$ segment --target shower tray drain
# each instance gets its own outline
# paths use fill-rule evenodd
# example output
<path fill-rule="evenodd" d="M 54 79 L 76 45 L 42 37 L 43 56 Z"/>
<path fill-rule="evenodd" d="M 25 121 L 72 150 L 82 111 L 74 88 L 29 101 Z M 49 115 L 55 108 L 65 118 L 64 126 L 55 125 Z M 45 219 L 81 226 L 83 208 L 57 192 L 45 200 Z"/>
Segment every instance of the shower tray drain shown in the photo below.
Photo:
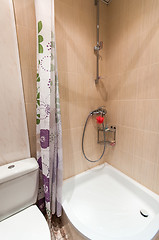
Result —
<path fill-rule="evenodd" d="M 142 210 L 141 208 L 140 213 L 143 217 L 148 217 L 149 216 L 147 211 L 143 209 Z"/>

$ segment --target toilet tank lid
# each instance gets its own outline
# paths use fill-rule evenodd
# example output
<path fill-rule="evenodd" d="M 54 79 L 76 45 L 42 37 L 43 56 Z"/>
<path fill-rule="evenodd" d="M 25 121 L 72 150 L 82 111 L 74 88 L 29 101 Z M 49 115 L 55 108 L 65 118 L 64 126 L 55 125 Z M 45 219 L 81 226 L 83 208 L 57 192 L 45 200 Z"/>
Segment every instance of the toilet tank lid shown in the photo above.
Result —
<path fill-rule="evenodd" d="M 3 183 L 16 178 L 24 175 L 34 171 L 38 169 L 39 167 L 37 162 L 35 158 L 27 158 L 29 159 L 25 159 L 14 162 L 1 166 L 0 167 L 0 183 Z"/>

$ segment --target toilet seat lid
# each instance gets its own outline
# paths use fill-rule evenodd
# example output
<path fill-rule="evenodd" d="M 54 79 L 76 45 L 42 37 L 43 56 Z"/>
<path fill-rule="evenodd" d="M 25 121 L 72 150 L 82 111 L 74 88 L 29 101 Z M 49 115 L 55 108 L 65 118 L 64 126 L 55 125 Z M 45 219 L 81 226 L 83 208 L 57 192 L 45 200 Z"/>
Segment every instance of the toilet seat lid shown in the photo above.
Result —
<path fill-rule="evenodd" d="M 22 211 L 0 222 L 0 238 L 6 240 L 22 240 L 20 239 L 27 240 L 36 240 L 34 239 L 41 240 L 51 240 L 50 231 L 47 223 L 44 217 L 40 211 L 37 206 L 33 205 L 34 206 L 29 207 Z"/>

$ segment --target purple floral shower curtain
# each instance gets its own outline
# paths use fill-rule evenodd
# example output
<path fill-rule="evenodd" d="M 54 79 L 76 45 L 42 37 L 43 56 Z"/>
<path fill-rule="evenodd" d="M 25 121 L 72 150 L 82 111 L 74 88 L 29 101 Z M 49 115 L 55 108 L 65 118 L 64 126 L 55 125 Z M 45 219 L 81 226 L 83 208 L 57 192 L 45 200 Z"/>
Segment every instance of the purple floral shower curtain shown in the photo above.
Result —
<path fill-rule="evenodd" d="M 55 31 L 54 4 L 54 0 L 35 0 L 36 13 L 37 27 L 37 71 L 37 157 L 40 169 L 40 181 L 38 201 L 39 208 L 44 212 L 46 212 L 49 219 L 51 218 L 51 215 L 56 213 L 57 217 L 61 215 L 61 206 L 62 184 L 63 177 L 62 174 L 62 140 L 61 117 L 60 112 L 59 89 L 58 84 L 57 63 L 56 54 Z"/>

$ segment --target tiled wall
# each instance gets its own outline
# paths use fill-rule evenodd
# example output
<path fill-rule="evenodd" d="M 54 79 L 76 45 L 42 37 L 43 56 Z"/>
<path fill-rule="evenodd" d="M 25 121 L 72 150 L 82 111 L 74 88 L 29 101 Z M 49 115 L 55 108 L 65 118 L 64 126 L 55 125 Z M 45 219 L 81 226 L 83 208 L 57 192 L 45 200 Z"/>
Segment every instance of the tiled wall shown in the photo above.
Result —
<path fill-rule="evenodd" d="M 0 60 L 0 75 L 1 73 L 0 82 L 0 111 L 1 115 L 0 120 L 0 165 L 3 165 L 7 163 L 13 162 L 17 160 L 29 157 L 30 154 L 28 138 L 28 132 L 26 124 L 26 118 L 24 108 L 24 97 L 22 91 L 22 83 L 19 62 L 18 49 L 16 31 L 15 23 L 14 18 L 14 12 L 12 4 L 12 1 L 1 0 L 0 17 L 0 27 L 1 31 L 0 46 L 1 57 Z"/>
<path fill-rule="evenodd" d="M 109 6 L 101 4 L 101 19 L 100 39 L 104 41 L 104 49 L 101 51 L 102 59 L 100 63 L 100 71 L 103 78 L 98 86 L 93 85 L 96 74 L 96 58 L 93 52 L 93 49 L 96 43 L 96 8 L 94 5 L 94 0 L 55 0 L 56 28 L 57 51 L 60 88 L 62 120 L 63 134 L 64 166 L 64 179 L 85 170 L 95 165 L 87 163 L 83 156 L 81 150 L 81 141 L 84 122 L 89 112 L 97 107 L 101 105 L 107 105 L 108 115 L 108 123 L 117 124 L 117 145 L 113 148 L 108 146 L 104 161 L 106 160 L 119 169 L 156 192 L 159 193 L 158 180 L 159 182 L 159 156 L 158 152 L 159 128 L 159 116 L 158 112 L 159 104 L 159 49 L 158 45 L 159 41 L 159 4 L 158 0 L 152 0 L 150 5 L 150 0 L 113 0 Z M 33 157 L 35 154 L 35 129 L 36 63 L 35 16 L 33 0 L 14 0 L 22 69 L 30 139 L 31 147 Z M 103 147 L 96 144 L 96 124 L 90 120 L 86 134 L 86 140 L 85 145 L 88 156 L 95 159 L 99 156 Z"/>
<path fill-rule="evenodd" d="M 81 142 L 83 127 L 84 123 L 89 112 L 99 106 L 104 104 L 105 98 L 105 94 L 103 94 L 103 86 L 96 87 L 94 83 L 96 75 L 96 58 L 93 49 L 96 43 L 96 8 L 94 5 L 94 0 L 55 0 L 56 29 L 57 51 L 60 88 L 61 106 L 62 117 L 63 139 L 64 165 L 64 178 L 69 177 L 85 170 L 95 165 L 87 163 L 83 156 L 81 150 Z M 19 47 L 23 81 L 27 114 L 30 142 L 32 156 L 36 156 L 35 141 L 35 119 L 36 111 L 35 107 L 36 95 L 36 50 L 35 15 L 34 0 L 14 0 Z M 90 120 L 86 134 L 86 143 L 85 141 L 86 152 L 90 158 L 96 159 L 100 154 L 103 147 L 96 144 L 97 140 L 96 125 Z M 106 36 L 104 32 L 106 24 L 106 6 L 101 4 L 101 38 L 106 44 Z M 103 76 L 105 63 L 103 58 L 101 61 L 101 68 L 100 70 Z M 106 50 L 105 46 L 101 54 L 102 56 Z"/>
<path fill-rule="evenodd" d="M 95 86 L 94 82 L 96 75 L 96 57 L 94 53 L 94 47 L 96 44 L 96 8 L 94 4 L 94 0 L 55 0 L 56 31 L 57 49 L 58 65 L 60 89 L 63 135 L 64 170 L 64 179 L 88 169 L 96 164 L 89 164 L 83 157 L 81 145 L 83 128 L 86 119 L 89 112 L 104 104 L 105 100 L 105 89 L 103 89 L 103 85 Z M 88 157 L 94 160 L 98 158 L 102 152 L 103 146 L 97 145 L 97 129 L 95 121 L 91 119 L 88 124 L 88 127 L 86 131 L 85 147 Z M 104 48 L 101 53 L 102 56 L 106 48 L 106 34 L 104 34 L 106 23 L 106 16 L 107 6 L 101 3 L 101 23 L 100 36 L 104 43 Z M 106 59 L 101 60 L 101 73 L 104 74 L 104 68 Z"/>
<path fill-rule="evenodd" d="M 103 95 L 103 86 L 96 87 L 94 83 L 96 75 L 96 58 L 93 50 L 96 43 L 96 8 L 94 5 L 94 0 L 55 0 L 56 29 L 57 51 L 60 88 L 61 106 L 62 117 L 63 139 L 64 165 L 64 178 L 69 177 L 85 170 L 95 165 L 87 163 L 83 156 L 81 150 L 81 142 L 84 123 L 89 112 L 99 106 L 104 104 L 105 98 L 105 92 Z M 14 0 L 19 47 L 23 81 L 28 123 L 31 152 L 32 156 L 36 156 L 35 140 L 36 130 L 35 121 L 36 111 L 35 107 L 36 95 L 36 50 L 35 15 L 34 0 Z M 87 156 L 96 160 L 104 147 L 97 145 L 97 134 L 95 121 L 90 121 L 87 128 L 85 145 Z M 106 27 L 106 6 L 101 4 L 101 28 L 100 30 L 101 38 L 106 44 L 105 25 Z M 101 61 L 101 68 L 100 70 L 103 76 L 105 63 L 103 58 Z M 106 49 L 104 45 L 104 49 L 101 54 L 102 56 Z"/>
<path fill-rule="evenodd" d="M 155 192 L 159 193 L 159 116 L 159 13 L 159 0 L 150 0 L 113 0 L 109 6 L 108 17 L 109 28 L 107 28 L 107 40 L 108 48 L 105 56 L 106 60 L 106 88 L 108 92 L 107 101 L 108 121 L 117 125 L 117 144 L 115 148 L 109 150 L 106 156 L 108 162 L 122 171 L 135 179 Z"/>
<path fill-rule="evenodd" d="M 34 0 L 13 0 L 15 12 L 16 23 L 18 39 L 21 66 L 24 91 L 26 108 L 27 116 L 28 127 L 31 152 L 31 156 L 36 156 L 36 68 L 36 30 L 35 13 Z"/>

